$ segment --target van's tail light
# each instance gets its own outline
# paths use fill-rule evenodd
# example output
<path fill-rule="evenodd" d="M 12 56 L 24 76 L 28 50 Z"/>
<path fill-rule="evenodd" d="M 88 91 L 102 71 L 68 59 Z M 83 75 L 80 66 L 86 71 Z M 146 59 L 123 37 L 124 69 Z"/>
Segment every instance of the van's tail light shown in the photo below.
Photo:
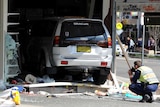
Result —
<path fill-rule="evenodd" d="M 111 37 L 108 37 L 108 48 L 111 48 L 112 44 L 112 42 Z"/>
<path fill-rule="evenodd" d="M 63 65 L 67 65 L 68 63 L 68 61 L 61 61 L 62 66 Z"/>
<path fill-rule="evenodd" d="M 96 44 L 99 46 L 103 48 L 107 48 L 107 42 L 105 41 L 100 41 Z"/>
<path fill-rule="evenodd" d="M 108 66 L 107 65 L 107 62 L 101 62 L 101 66 L 104 67 Z"/>
<path fill-rule="evenodd" d="M 59 36 L 55 36 L 54 39 L 54 46 L 59 46 L 60 37 Z"/>

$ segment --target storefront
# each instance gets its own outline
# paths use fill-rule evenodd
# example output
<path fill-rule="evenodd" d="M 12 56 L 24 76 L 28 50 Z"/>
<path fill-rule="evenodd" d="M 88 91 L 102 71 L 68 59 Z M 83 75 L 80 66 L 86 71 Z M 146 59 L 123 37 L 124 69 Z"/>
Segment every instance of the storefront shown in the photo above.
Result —
<path fill-rule="evenodd" d="M 143 38 L 144 42 L 143 44 L 145 49 L 149 49 L 148 46 L 148 40 L 151 35 L 154 35 L 155 43 L 155 52 L 156 54 L 159 48 L 158 45 L 160 37 L 159 33 L 158 33 L 160 29 L 159 25 L 160 24 L 155 21 L 160 17 L 156 15 L 156 16 L 153 14 L 158 14 L 160 11 L 160 0 L 140 0 L 136 1 L 132 0 L 116 0 L 116 11 L 122 14 L 120 18 L 121 21 L 128 25 L 127 31 L 123 31 L 126 32 L 130 32 L 126 34 L 128 34 L 134 38 L 135 42 L 137 42 L 139 38 Z M 136 13 L 136 16 L 137 17 L 133 17 L 134 14 L 131 13 Z M 144 32 L 146 33 L 143 33 Z"/>
<path fill-rule="evenodd" d="M 13 22 L 11 23 L 9 22 L 10 20 L 9 16 L 16 16 L 21 15 L 21 19 L 26 20 L 28 20 L 24 18 L 28 18 L 32 19 L 44 17 L 43 15 L 50 16 L 54 15 L 61 16 L 68 15 L 73 15 L 87 17 L 92 18 L 93 16 L 96 17 L 103 19 L 107 15 L 109 3 L 109 0 L 70 0 L 63 2 L 62 1 L 64 0 L 58 0 L 52 1 L 54 0 L 48 0 L 47 2 L 43 0 L 40 0 L 36 2 L 34 2 L 31 0 L 23 0 L 25 1 L 17 0 L 0 0 L 0 53 L 1 51 L 0 58 L 0 80 L 4 80 L 6 81 L 9 75 L 7 74 L 11 71 L 14 71 L 12 72 L 13 74 L 15 70 L 13 69 L 10 70 L 11 67 L 18 67 L 17 63 L 15 64 L 11 63 L 13 58 L 15 58 L 12 53 L 16 50 L 15 46 L 9 48 L 9 51 L 5 52 L 8 48 L 6 48 L 6 42 L 8 46 L 9 45 L 8 43 L 10 43 L 12 46 L 13 44 L 11 42 L 8 42 L 6 40 L 6 35 L 12 35 L 14 38 L 14 45 L 15 45 L 18 46 L 19 44 L 15 39 L 17 36 L 18 35 L 19 37 L 19 32 L 11 32 L 8 30 L 16 30 L 14 29 L 8 29 L 12 27 L 9 26 L 15 26 L 19 24 L 18 22 Z M 21 30 L 26 28 L 20 28 Z M 16 29 L 18 28 L 16 27 L 15 27 Z M 67 12 L 69 13 L 64 13 Z M 13 76 L 15 75 L 10 75 Z M 19 11 L 20 9 L 20 13 Z"/>

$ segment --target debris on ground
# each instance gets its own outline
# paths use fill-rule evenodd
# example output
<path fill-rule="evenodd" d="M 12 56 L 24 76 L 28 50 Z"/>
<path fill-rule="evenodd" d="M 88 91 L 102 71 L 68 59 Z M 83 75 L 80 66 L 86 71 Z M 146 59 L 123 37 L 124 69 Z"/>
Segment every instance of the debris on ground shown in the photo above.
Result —
<path fill-rule="evenodd" d="M 107 96 L 107 92 L 104 92 L 99 90 L 95 90 L 95 94 L 99 96 Z"/>
<path fill-rule="evenodd" d="M 29 84 L 44 83 L 55 82 L 54 78 L 50 78 L 49 75 L 43 75 L 42 77 L 36 76 L 30 73 L 26 73 L 28 74 L 18 74 L 18 76 L 8 78 L 9 85 L 10 84 L 16 84 L 14 85 L 21 84 Z"/>
<path fill-rule="evenodd" d="M 37 94 L 42 95 L 49 95 L 51 94 L 45 91 L 38 91 Z"/>
<path fill-rule="evenodd" d="M 120 85 L 120 89 L 114 88 L 110 88 L 106 91 L 97 90 L 96 89 L 94 93 L 98 96 L 102 97 L 105 96 L 103 97 L 107 96 L 109 97 L 116 98 L 126 100 L 138 101 L 142 99 L 142 96 L 138 95 L 134 93 L 129 90 L 129 83 L 125 82 L 122 82 Z M 157 91 L 154 93 L 153 94 L 153 100 L 156 101 L 160 101 L 160 86 Z"/>
<path fill-rule="evenodd" d="M 37 77 L 31 74 L 27 74 L 25 78 L 25 81 L 28 83 L 33 84 L 40 83 L 44 83 L 55 82 L 55 81 L 52 77 L 51 79 L 48 75 L 44 75 L 41 79 L 41 77 Z"/>
<path fill-rule="evenodd" d="M 47 97 L 58 97 L 69 96 L 82 95 L 84 94 L 82 93 L 57 93 L 59 94 L 55 94 L 47 95 Z"/>
<path fill-rule="evenodd" d="M 120 88 L 115 87 L 113 83 L 110 80 L 109 82 L 103 85 L 96 85 L 88 83 L 82 83 L 64 82 L 57 82 L 41 83 L 31 84 L 19 85 L 15 85 L 12 87 L 8 89 L 7 90 L 5 85 L 1 81 L 1 85 L 2 83 L 3 87 L 1 87 L 4 91 L 3 90 L 0 94 L 0 105 L 4 105 L 5 104 L 8 106 L 7 107 L 11 107 L 7 105 L 11 104 L 10 105 L 12 104 L 12 107 L 17 105 L 20 105 L 21 103 L 20 94 L 31 96 L 33 95 L 36 96 L 40 95 L 44 96 L 48 98 L 53 97 L 60 97 L 77 96 L 82 95 L 95 97 L 102 98 L 112 98 L 116 99 L 138 101 L 142 99 L 142 96 L 137 95 L 129 90 L 129 84 L 130 83 L 121 81 L 119 87 Z M 153 96 L 155 101 L 160 101 L 159 88 L 158 90 Z M 50 88 L 50 86 L 55 93 L 50 92 L 48 91 L 52 89 L 46 90 L 44 90 L 42 89 L 47 87 Z M 35 90 L 31 90 L 27 91 L 27 87 Z M 59 93 L 54 91 L 57 89 L 56 88 L 58 89 Z M 36 91 L 36 89 L 38 89 L 37 92 Z M 60 88 L 61 90 L 61 91 L 59 90 Z M 37 82 L 37 77 L 36 80 Z M 47 76 L 46 77 L 47 79 Z M 33 80 L 34 82 L 34 79 Z M 111 85 L 108 85 L 109 84 Z"/>

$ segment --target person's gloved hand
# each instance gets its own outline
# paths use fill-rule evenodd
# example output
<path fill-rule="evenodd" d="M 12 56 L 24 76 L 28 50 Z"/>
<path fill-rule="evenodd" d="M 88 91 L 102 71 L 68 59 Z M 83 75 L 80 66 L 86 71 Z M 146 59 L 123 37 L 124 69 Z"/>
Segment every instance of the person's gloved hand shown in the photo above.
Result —
<path fill-rule="evenodd" d="M 135 72 L 135 68 L 132 67 L 130 70 L 132 71 L 130 72 Z"/>

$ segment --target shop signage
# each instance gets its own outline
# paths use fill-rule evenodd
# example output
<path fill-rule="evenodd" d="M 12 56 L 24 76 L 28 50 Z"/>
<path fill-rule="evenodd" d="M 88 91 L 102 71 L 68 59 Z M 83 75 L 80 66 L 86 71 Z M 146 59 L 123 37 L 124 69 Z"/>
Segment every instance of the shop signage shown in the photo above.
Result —
<path fill-rule="evenodd" d="M 121 11 L 125 12 L 129 11 L 127 12 L 132 11 L 147 12 L 160 12 L 160 2 L 158 3 L 133 3 L 135 4 L 131 3 L 118 3 L 116 4 L 116 8 L 117 10 L 115 11 Z"/>

